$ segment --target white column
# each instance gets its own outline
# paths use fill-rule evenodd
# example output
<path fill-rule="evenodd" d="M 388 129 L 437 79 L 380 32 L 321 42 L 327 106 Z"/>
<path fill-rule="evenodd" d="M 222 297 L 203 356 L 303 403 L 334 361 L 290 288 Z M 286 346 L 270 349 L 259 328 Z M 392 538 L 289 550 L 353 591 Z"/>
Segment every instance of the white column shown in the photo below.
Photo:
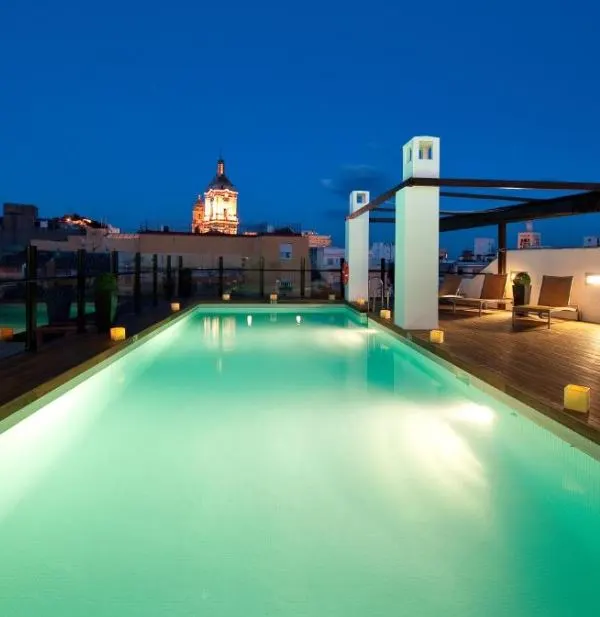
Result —
<path fill-rule="evenodd" d="M 394 323 L 400 327 L 407 330 L 434 329 L 438 327 L 439 252 L 439 187 L 407 187 L 396 193 L 394 315 Z M 413 177 L 439 178 L 440 162 L 440 139 L 435 137 L 420 136 L 412 138 L 403 148 L 403 180 Z"/>
<path fill-rule="evenodd" d="M 348 267 L 349 279 L 345 289 L 345 300 L 351 302 L 361 298 L 368 299 L 369 253 L 369 211 L 358 217 L 346 221 L 346 237 L 345 248 Z M 370 198 L 368 191 L 352 191 L 350 195 L 350 213 L 354 212 L 368 203 Z"/>

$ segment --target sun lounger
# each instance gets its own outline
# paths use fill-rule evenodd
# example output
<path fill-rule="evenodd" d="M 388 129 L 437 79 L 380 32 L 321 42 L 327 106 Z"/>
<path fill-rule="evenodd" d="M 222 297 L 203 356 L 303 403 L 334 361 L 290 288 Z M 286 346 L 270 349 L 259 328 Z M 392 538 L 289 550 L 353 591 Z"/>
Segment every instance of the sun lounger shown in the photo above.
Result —
<path fill-rule="evenodd" d="M 446 298 L 453 307 L 453 312 L 456 312 L 456 305 L 469 305 L 478 307 L 480 316 L 488 304 L 499 304 L 509 302 L 505 297 L 505 293 L 507 277 L 507 274 L 496 274 L 484 273 L 484 279 L 479 298 L 471 298 L 459 296 Z"/>
<path fill-rule="evenodd" d="M 440 300 L 445 300 L 449 298 L 454 298 L 459 297 L 460 288 L 463 279 L 460 275 L 454 274 L 445 274 L 439 289 L 438 295 Z"/>
<path fill-rule="evenodd" d="M 536 305 L 532 304 L 516 306 L 513 306 L 512 316 L 513 328 L 518 317 L 527 317 L 532 313 L 536 313 L 541 318 L 547 318 L 547 327 L 550 328 L 552 314 L 566 311 L 575 312 L 578 320 L 580 319 L 580 315 L 578 306 L 570 304 L 570 300 L 573 278 L 573 276 L 569 276 L 561 277 L 544 275 L 542 281 L 538 302 Z"/>

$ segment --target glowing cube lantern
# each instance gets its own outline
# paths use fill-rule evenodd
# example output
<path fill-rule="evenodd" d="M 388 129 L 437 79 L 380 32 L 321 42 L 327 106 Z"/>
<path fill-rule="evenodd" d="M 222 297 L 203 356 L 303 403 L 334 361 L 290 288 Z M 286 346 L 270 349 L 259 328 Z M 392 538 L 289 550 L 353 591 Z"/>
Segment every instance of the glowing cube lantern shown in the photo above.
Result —
<path fill-rule="evenodd" d="M 224 293 L 222 296 L 222 300 L 226 302 L 230 301 L 231 297 L 229 293 Z"/>
<path fill-rule="evenodd" d="M 442 344 L 444 341 L 444 331 L 442 330 L 435 329 L 430 331 L 430 342 L 433 343 L 438 344 Z"/>
<path fill-rule="evenodd" d="M 358 297 L 356 300 L 356 304 L 361 307 L 363 307 L 366 303 L 366 299 L 362 297 Z"/>
<path fill-rule="evenodd" d="M 171 303 L 171 310 L 172 312 L 176 312 L 180 310 L 180 303 L 176 302 L 172 302 L 174 303 Z"/>
<path fill-rule="evenodd" d="M 278 295 L 275 293 L 271 293 L 270 296 L 270 302 L 273 303 L 277 302 L 278 298 Z"/>
<path fill-rule="evenodd" d="M 0 340 L 3 341 L 9 341 L 13 339 L 14 334 L 14 330 L 13 328 L 5 327 L 0 327 Z"/>
<path fill-rule="evenodd" d="M 391 318 L 391 310 L 387 309 L 381 309 L 380 312 L 380 317 L 381 319 L 390 320 Z"/>
<path fill-rule="evenodd" d="M 589 387 L 570 384 L 564 387 L 564 408 L 567 410 L 586 414 L 590 411 L 591 401 L 591 390 Z"/>
<path fill-rule="evenodd" d="M 330 302 L 331 301 L 335 301 L 336 297 L 335 294 L 329 294 L 328 298 Z"/>
<path fill-rule="evenodd" d="M 111 341 L 116 341 L 114 342 L 123 341 L 126 339 L 126 327 L 112 327 L 110 330 L 110 337 Z"/>

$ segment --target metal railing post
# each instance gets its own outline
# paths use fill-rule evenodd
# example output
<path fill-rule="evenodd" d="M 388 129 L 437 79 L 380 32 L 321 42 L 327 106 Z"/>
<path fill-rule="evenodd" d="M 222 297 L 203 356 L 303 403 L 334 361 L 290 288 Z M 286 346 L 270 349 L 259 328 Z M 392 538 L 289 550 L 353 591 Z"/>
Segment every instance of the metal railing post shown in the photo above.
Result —
<path fill-rule="evenodd" d="M 28 351 L 36 351 L 37 347 L 37 339 L 36 335 L 37 323 L 37 247 L 30 244 L 27 248 L 26 257 L 26 267 L 25 271 L 26 281 L 25 287 L 26 295 L 25 299 L 26 309 L 26 338 L 25 349 Z"/>
<path fill-rule="evenodd" d="M 86 253 L 85 249 L 79 249 L 77 252 L 77 290 L 76 294 L 77 308 L 77 333 L 85 333 L 85 297 L 86 275 Z"/>
<path fill-rule="evenodd" d="M 119 255 L 118 251 L 112 251 L 110 255 L 110 272 L 115 275 L 118 275 L 119 271 Z"/>
<path fill-rule="evenodd" d="M 171 259 L 171 255 L 167 255 L 166 266 L 166 279 L 165 286 L 166 284 L 165 291 L 166 299 L 170 301 L 172 298 L 173 293 L 172 270 Z"/>
<path fill-rule="evenodd" d="M 300 271 L 300 297 L 303 298 L 305 297 L 306 275 L 306 261 L 305 256 L 301 258 L 300 266 L 301 270 Z"/>
<path fill-rule="evenodd" d="M 134 286 L 134 290 L 133 288 L 134 298 L 134 310 L 135 314 L 140 314 L 142 310 L 141 285 L 141 256 L 140 252 L 135 253 Z"/>
<path fill-rule="evenodd" d="M 155 253 L 152 258 L 152 302 L 153 306 L 158 306 L 158 257 Z"/>
<path fill-rule="evenodd" d="M 177 288 L 177 297 L 181 297 L 182 280 L 183 260 L 183 256 L 179 256 L 178 259 L 178 267 Z"/>
<path fill-rule="evenodd" d="M 224 277 L 223 256 L 219 257 L 219 268 L 218 291 L 219 289 L 218 298 L 222 298 L 224 291 Z"/>
<path fill-rule="evenodd" d="M 265 293 L 264 292 L 264 286 L 265 282 L 264 277 L 264 258 L 262 255 L 259 260 L 259 294 L 261 299 L 264 298 Z"/>

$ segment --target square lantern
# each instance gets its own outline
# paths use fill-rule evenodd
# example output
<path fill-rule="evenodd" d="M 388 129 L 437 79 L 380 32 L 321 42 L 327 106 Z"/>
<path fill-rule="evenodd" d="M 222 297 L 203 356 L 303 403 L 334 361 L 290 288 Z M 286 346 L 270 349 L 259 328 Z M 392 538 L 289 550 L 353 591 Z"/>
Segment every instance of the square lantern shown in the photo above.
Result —
<path fill-rule="evenodd" d="M 589 387 L 577 385 L 569 384 L 564 388 L 564 409 L 581 413 L 587 413 L 590 411 L 591 401 L 591 390 Z"/>
<path fill-rule="evenodd" d="M 1 327 L 0 330 L 0 340 L 3 341 L 9 341 L 13 339 L 14 335 L 14 330 L 13 328 L 5 327 Z"/>
<path fill-rule="evenodd" d="M 444 341 L 444 330 L 435 329 L 430 331 L 430 342 L 436 344 L 442 344 Z"/>
<path fill-rule="evenodd" d="M 115 342 L 124 341 L 126 338 L 126 327 L 112 327 L 110 330 L 110 339 Z"/>

